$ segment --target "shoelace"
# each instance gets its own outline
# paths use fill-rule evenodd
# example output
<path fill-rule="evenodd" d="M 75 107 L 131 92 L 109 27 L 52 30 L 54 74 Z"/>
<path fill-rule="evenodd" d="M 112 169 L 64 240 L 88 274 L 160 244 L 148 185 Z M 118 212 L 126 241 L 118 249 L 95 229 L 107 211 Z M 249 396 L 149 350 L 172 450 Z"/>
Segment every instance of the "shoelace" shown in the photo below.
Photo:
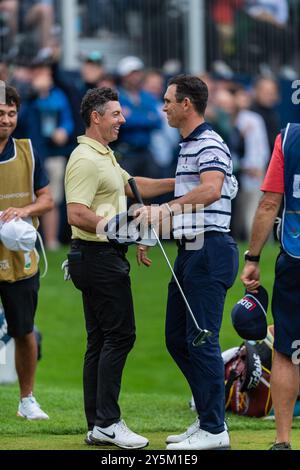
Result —
<path fill-rule="evenodd" d="M 30 404 L 35 407 L 35 408 L 40 410 L 40 406 L 39 404 L 34 397 L 28 397 L 29 400 L 25 402 L 25 405 L 22 401 L 22 404 L 26 407 L 30 406 L 28 405 Z"/>
<path fill-rule="evenodd" d="M 199 419 L 197 418 L 194 423 L 191 424 L 188 428 L 186 432 L 188 435 L 191 432 L 195 430 L 195 431 L 199 429 L 200 429 L 199 423 Z"/>
<path fill-rule="evenodd" d="M 119 425 L 122 430 L 125 434 L 130 435 L 130 434 L 134 434 L 128 427 L 125 422 L 124 420 L 121 420 Z"/>

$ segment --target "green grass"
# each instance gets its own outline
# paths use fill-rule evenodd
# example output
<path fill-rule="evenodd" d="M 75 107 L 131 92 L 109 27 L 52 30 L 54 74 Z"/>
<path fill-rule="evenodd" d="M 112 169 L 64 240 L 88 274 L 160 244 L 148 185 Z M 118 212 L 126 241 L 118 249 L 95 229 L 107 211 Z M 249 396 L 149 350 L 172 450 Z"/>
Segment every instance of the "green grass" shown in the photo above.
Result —
<path fill-rule="evenodd" d="M 85 347 L 85 332 L 80 293 L 76 291 L 71 282 L 64 283 L 60 267 L 61 263 L 65 257 L 66 249 L 57 253 L 48 255 L 50 268 L 47 277 L 41 281 L 39 304 L 36 323 L 43 334 L 43 357 L 38 366 L 36 385 L 36 396 L 50 416 L 50 420 L 46 422 L 28 422 L 15 416 L 18 398 L 18 386 L 0 386 L 0 449 L 90 449 L 82 444 L 86 428 L 83 410 L 82 389 L 82 366 Z M 131 248 L 128 255 L 131 262 L 132 270 L 131 275 L 137 326 L 137 340 L 134 348 L 128 358 L 124 373 L 120 400 L 124 418 L 133 429 L 150 437 L 150 449 L 161 449 L 165 447 L 164 441 L 167 434 L 182 430 L 194 420 L 194 414 L 188 408 L 190 393 L 181 374 L 168 354 L 164 344 L 164 320 L 168 281 L 170 276 L 167 266 L 158 248 L 152 249 L 151 254 L 154 263 L 150 269 L 136 266 L 135 258 L 135 249 Z M 232 446 L 236 449 L 265 449 L 274 438 L 274 423 L 257 419 L 228 415 L 232 438 Z M 222 350 L 241 343 L 231 324 L 230 313 L 232 306 L 243 294 L 242 286 L 238 279 L 227 297 L 221 334 Z M 262 261 L 262 280 L 271 295 L 274 265 L 278 248 L 270 244 L 265 250 Z M 293 443 L 295 449 L 300 441 L 300 421 L 294 420 Z M 171 259 L 175 259 L 176 251 L 174 244 L 167 243 L 165 247 Z M 246 247 L 240 247 L 241 254 Z"/>

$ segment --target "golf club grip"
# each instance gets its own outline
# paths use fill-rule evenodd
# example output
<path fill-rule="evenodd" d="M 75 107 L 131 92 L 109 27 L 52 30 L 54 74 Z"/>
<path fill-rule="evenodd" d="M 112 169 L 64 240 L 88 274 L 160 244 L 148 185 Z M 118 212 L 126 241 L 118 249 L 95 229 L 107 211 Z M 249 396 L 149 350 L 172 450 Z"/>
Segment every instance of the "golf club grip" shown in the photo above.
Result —
<path fill-rule="evenodd" d="M 128 181 L 128 182 L 130 186 L 134 196 L 138 203 L 144 205 L 144 203 L 137 187 L 137 186 L 136 182 L 134 178 L 130 178 Z"/>

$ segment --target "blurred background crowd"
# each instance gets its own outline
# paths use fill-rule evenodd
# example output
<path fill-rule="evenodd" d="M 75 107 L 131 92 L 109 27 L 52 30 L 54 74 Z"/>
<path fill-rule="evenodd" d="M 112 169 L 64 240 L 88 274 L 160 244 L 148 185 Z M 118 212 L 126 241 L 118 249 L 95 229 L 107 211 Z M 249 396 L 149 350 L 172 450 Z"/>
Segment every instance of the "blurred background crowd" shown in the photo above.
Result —
<path fill-rule="evenodd" d="M 222 136 L 230 147 L 234 163 L 234 170 L 240 184 L 239 196 L 234 203 L 232 230 L 235 237 L 242 240 L 248 239 L 253 216 L 260 196 L 260 186 L 270 159 L 276 135 L 288 121 L 299 121 L 299 108 L 291 101 L 300 68 L 298 50 L 300 35 L 300 0 L 61 0 L 0 0 L 0 79 L 17 87 L 22 99 L 22 105 L 15 137 L 32 139 L 35 150 L 45 162 L 57 207 L 43 218 L 43 232 L 47 248 L 52 250 L 69 241 L 70 233 L 67 225 L 63 186 L 63 178 L 66 161 L 76 144 L 76 136 L 85 132 L 79 113 L 81 100 L 87 90 L 94 87 L 109 86 L 118 89 L 121 103 L 126 120 L 114 149 L 121 165 L 133 175 L 164 177 L 174 176 L 179 137 L 176 130 L 169 128 L 162 110 L 164 91 L 168 77 L 181 72 L 197 73 L 208 84 L 210 95 L 206 118 Z"/>

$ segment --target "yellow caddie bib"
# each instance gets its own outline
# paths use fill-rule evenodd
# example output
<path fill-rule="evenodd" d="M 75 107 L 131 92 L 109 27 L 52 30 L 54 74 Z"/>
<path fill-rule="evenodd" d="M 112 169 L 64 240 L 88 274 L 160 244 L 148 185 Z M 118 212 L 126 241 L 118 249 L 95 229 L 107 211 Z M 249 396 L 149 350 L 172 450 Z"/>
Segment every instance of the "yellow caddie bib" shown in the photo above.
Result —
<path fill-rule="evenodd" d="M 20 208 L 30 204 L 35 200 L 34 187 L 34 167 L 35 163 L 30 139 L 13 139 L 15 149 L 14 156 L 10 159 L 6 161 L 0 162 L 0 212 L 10 207 Z M 38 256 L 35 250 L 28 253 L 21 251 L 10 251 L 0 242 L 0 281 L 14 282 L 34 275 L 38 269 Z M 36 229 L 38 226 L 38 220 L 36 216 L 30 220 Z"/>

